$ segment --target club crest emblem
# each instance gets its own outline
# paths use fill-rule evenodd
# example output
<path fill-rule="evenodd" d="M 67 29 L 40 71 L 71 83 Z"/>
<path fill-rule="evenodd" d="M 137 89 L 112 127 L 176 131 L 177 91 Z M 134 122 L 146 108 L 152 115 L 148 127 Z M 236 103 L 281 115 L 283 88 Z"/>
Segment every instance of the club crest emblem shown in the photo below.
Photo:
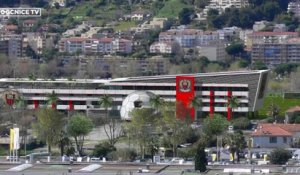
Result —
<path fill-rule="evenodd" d="M 12 106 L 17 98 L 18 98 L 19 95 L 17 91 L 11 90 L 7 90 L 2 93 L 2 98 L 6 103 L 7 105 Z"/>
<path fill-rule="evenodd" d="M 184 80 L 180 80 L 179 83 L 179 88 L 180 92 L 190 92 L 191 90 L 191 80 L 183 79 Z"/>

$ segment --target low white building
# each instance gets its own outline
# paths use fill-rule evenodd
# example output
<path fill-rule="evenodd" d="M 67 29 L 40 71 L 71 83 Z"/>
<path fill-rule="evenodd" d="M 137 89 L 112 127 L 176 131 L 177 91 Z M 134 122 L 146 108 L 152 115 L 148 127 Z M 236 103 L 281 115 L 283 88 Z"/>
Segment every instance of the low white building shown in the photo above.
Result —
<path fill-rule="evenodd" d="M 174 52 L 174 48 L 172 44 L 171 43 L 161 42 L 156 42 L 152 44 L 151 43 L 150 49 L 150 53 L 167 53 L 169 54 Z"/>
<path fill-rule="evenodd" d="M 292 147 L 293 143 L 293 141 L 299 139 L 300 133 L 300 124 L 271 124 L 267 123 L 269 124 L 259 124 L 257 128 L 253 131 L 251 135 L 252 139 L 252 145 L 253 147 L 266 148 L 288 148 Z"/>

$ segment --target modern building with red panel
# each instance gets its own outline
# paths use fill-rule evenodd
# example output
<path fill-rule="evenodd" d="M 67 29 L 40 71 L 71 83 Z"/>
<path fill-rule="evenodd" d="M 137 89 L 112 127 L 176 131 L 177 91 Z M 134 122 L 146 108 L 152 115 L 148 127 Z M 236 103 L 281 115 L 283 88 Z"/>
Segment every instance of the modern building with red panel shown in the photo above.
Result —
<path fill-rule="evenodd" d="M 97 114 L 105 111 L 98 104 L 99 98 L 105 94 L 110 95 L 114 102 L 111 111 L 112 115 L 120 116 L 120 111 L 123 101 L 128 95 L 138 91 L 144 91 L 152 93 L 159 96 L 166 101 L 176 102 L 176 106 L 189 111 L 186 117 L 190 117 L 195 121 L 195 117 L 202 118 L 209 116 L 213 116 L 214 113 L 221 113 L 230 120 L 232 116 L 232 112 L 240 116 L 245 115 L 249 112 L 257 111 L 262 105 L 268 78 L 268 70 L 252 70 L 250 71 L 218 72 L 210 73 L 181 74 L 179 75 L 167 75 L 105 79 L 79 79 L 69 80 L 65 79 L 49 80 L 40 79 L 34 80 L 25 79 L 21 78 L 17 79 L 4 78 L 0 79 L 0 92 L 7 92 L 7 90 L 17 91 L 27 102 L 27 109 L 38 109 L 47 105 L 47 96 L 53 92 L 57 95 L 58 99 L 56 106 L 57 109 L 63 111 L 76 111 L 85 112 L 89 115 Z M 230 97 L 236 97 L 240 103 L 236 109 L 230 109 L 227 104 Z M 191 99 L 196 97 L 202 101 L 201 107 L 193 108 L 190 105 Z"/>

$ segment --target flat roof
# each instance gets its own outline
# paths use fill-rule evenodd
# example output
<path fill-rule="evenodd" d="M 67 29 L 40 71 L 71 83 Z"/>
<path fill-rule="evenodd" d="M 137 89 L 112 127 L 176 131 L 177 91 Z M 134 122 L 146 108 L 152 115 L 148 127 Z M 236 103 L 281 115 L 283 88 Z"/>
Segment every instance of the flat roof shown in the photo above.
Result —
<path fill-rule="evenodd" d="M 165 75 L 149 76 L 129 77 L 120 78 L 108 79 L 74 79 L 70 80 L 66 78 L 52 80 L 50 79 L 41 79 L 39 78 L 35 80 L 31 80 L 28 78 L 1 78 L 0 80 L 0 84 L 1 82 L 5 82 L 36 83 L 92 83 L 90 84 L 95 83 L 105 84 L 109 83 L 126 81 L 143 80 L 165 79 L 173 79 L 177 77 L 175 76 L 188 76 L 199 77 L 220 76 L 227 76 L 225 75 L 231 76 L 235 75 L 254 74 L 259 74 L 264 72 L 268 72 L 268 70 L 251 70 L 247 71 L 239 71 L 219 72 L 202 73 L 188 74 L 181 74 Z"/>

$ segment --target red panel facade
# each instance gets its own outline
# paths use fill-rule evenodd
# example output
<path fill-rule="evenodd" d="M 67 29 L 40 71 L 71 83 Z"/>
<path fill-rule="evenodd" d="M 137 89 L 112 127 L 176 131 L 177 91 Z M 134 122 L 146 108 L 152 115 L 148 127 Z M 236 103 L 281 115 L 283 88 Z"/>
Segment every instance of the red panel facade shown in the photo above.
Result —
<path fill-rule="evenodd" d="M 37 109 L 39 105 L 38 101 L 36 100 L 34 100 L 34 109 Z"/>
<path fill-rule="evenodd" d="M 73 101 L 71 99 L 69 102 L 69 110 L 73 110 L 74 108 Z"/>
<path fill-rule="evenodd" d="M 211 88 L 210 93 L 210 104 L 209 102 L 210 106 L 210 113 L 209 114 L 211 118 L 213 117 L 214 113 L 214 92 Z"/>
<path fill-rule="evenodd" d="M 195 109 L 190 107 L 190 101 L 194 98 L 195 94 L 195 90 L 194 87 L 195 81 L 194 77 L 188 76 L 176 76 L 176 117 L 181 119 L 185 119 L 187 117 L 191 117 L 191 121 L 194 121 L 195 117 Z"/>
<path fill-rule="evenodd" d="M 227 110 L 227 120 L 230 121 L 232 116 L 231 112 L 232 114 L 232 111 L 229 105 L 227 104 L 228 105 Z M 229 99 L 230 100 L 232 96 L 232 92 L 229 90 L 228 89 L 227 95 L 228 99 L 228 103 L 230 102 Z"/>

